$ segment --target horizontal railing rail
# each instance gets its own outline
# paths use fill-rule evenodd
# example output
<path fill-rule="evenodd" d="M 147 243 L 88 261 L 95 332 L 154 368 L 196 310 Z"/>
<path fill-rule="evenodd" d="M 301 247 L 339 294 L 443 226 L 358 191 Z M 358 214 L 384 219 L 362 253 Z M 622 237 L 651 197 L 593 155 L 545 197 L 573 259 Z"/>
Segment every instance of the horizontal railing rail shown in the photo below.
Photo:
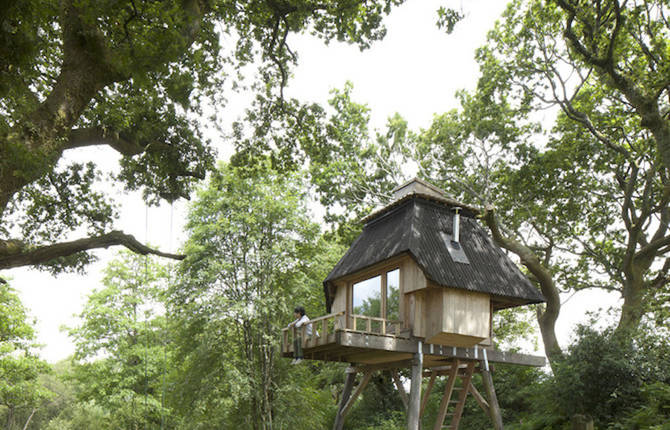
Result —
<path fill-rule="evenodd" d="M 402 331 L 402 321 L 390 320 L 384 318 L 354 314 L 353 314 L 348 317 L 351 324 L 347 326 L 347 330 L 355 332 L 384 335 L 400 336 Z M 362 321 L 363 329 L 358 328 Z"/>
<path fill-rule="evenodd" d="M 303 348 L 307 348 L 326 344 L 334 335 L 337 330 L 344 328 L 344 324 L 342 320 L 345 312 L 338 312 L 312 319 L 308 323 L 304 324 L 300 327 L 290 326 L 282 329 L 282 351 L 286 352 L 290 352 L 290 347 L 297 336 L 300 336 Z M 312 333 L 308 336 L 308 326 L 312 327 Z"/>
<path fill-rule="evenodd" d="M 363 315 L 353 314 L 346 317 L 344 311 L 315 318 L 300 327 L 290 326 L 282 329 L 282 350 L 285 354 L 291 352 L 295 339 L 300 338 L 302 343 L 302 348 L 311 348 L 331 343 L 335 341 L 335 332 L 339 330 L 345 330 L 351 332 L 397 337 L 404 337 L 406 333 L 404 333 L 401 321 L 391 320 L 383 318 Z M 312 333 L 308 335 L 308 324 L 312 327 Z"/>

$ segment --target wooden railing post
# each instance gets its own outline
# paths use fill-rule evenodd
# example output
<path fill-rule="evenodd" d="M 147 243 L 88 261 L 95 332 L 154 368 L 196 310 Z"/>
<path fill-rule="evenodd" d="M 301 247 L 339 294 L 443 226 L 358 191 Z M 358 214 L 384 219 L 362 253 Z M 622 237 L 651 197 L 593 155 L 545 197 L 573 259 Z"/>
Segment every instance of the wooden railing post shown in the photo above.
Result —
<path fill-rule="evenodd" d="M 322 322 L 322 330 L 320 344 L 324 344 L 327 342 L 328 336 L 328 319 L 323 319 Z"/>

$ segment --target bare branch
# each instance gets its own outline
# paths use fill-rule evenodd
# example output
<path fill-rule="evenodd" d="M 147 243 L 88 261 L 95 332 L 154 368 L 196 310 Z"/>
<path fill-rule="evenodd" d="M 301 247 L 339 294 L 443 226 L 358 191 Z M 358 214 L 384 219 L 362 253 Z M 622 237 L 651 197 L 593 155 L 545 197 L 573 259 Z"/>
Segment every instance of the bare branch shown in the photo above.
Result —
<path fill-rule="evenodd" d="M 103 235 L 80 239 L 74 241 L 66 242 L 43 246 L 33 249 L 25 249 L 15 253 L 7 255 L 0 254 L 0 270 L 23 266 L 44 264 L 57 258 L 69 256 L 79 252 L 108 247 L 121 245 L 134 252 L 142 255 L 146 255 L 150 254 L 182 261 L 186 257 L 185 255 L 166 253 L 151 248 L 138 241 L 134 236 L 126 234 L 120 231 L 113 231 Z"/>

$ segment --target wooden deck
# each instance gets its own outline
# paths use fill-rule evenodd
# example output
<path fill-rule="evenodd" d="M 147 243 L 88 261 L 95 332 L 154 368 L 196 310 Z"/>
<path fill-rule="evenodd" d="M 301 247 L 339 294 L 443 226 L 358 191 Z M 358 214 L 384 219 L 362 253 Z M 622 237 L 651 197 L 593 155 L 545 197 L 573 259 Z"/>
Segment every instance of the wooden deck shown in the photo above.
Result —
<path fill-rule="evenodd" d="M 500 351 L 489 348 L 476 347 L 470 348 L 454 347 L 424 343 L 420 338 L 411 337 L 409 333 L 401 331 L 399 322 L 351 314 L 347 325 L 343 313 L 328 315 L 312 320 L 313 332 L 312 336 L 306 336 L 306 326 L 299 328 L 286 328 L 282 330 L 282 343 L 281 352 L 283 357 L 293 357 L 293 339 L 297 336 L 301 336 L 304 358 L 314 360 L 348 362 L 357 365 L 373 365 L 381 367 L 407 367 L 413 356 L 421 349 L 424 367 L 437 367 L 456 359 L 471 361 L 487 361 L 493 363 L 505 363 L 541 367 L 547 363 L 544 357 Z"/>

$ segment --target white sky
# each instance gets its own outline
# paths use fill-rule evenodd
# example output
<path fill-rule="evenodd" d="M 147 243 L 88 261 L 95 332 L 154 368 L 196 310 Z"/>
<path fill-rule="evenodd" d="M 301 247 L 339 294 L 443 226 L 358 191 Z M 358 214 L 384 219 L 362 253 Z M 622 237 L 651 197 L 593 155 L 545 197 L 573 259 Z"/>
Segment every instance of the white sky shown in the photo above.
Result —
<path fill-rule="evenodd" d="M 383 128 L 387 118 L 397 112 L 409 121 L 410 129 L 427 128 L 435 115 L 457 107 L 454 95 L 459 88 L 474 88 L 478 72 L 473 51 L 485 42 L 486 34 L 503 10 L 506 2 L 477 0 L 461 2 L 447 2 L 447 6 L 462 10 L 466 16 L 450 36 L 436 28 L 437 9 L 444 1 L 411 0 L 391 14 L 386 21 L 388 32 L 385 39 L 362 53 L 357 47 L 336 43 L 325 47 L 321 41 L 305 36 L 293 36 L 289 40 L 293 50 L 299 52 L 300 62 L 286 91 L 287 96 L 325 104 L 332 88 L 342 88 L 347 80 L 354 83 L 353 100 L 371 107 L 372 124 L 376 128 Z M 77 324 L 72 315 L 81 312 L 87 294 L 100 287 L 101 271 L 117 249 L 96 252 L 102 261 L 89 267 L 87 275 L 61 275 L 55 278 L 46 273 L 25 269 L 16 269 L 2 273 L 13 278 L 11 283 L 35 318 L 39 342 L 44 345 L 40 355 L 52 363 L 73 353 L 73 346 L 67 335 L 59 330 L 61 326 Z M 166 251 L 176 251 L 184 239 L 182 231 L 187 202 L 176 202 L 172 211 L 170 206 L 146 209 L 138 195 L 125 195 L 115 190 L 121 204 L 121 217 L 116 227 Z M 563 309 L 557 328 L 561 343 L 566 344 L 576 321 L 583 320 L 585 312 L 606 308 L 616 303 L 617 297 L 599 292 L 584 292 L 571 299 Z M 116 153 L 98 148 L 85 148 L 72 155 L 72 159 L 93 159 L 107 165 L 113 165 Z M 248 98 L 242 95 L 232 97 L 225 111 L 234 121 Z M 220 154 L 230 155 L 231 147 L 219 143 Z"/>

